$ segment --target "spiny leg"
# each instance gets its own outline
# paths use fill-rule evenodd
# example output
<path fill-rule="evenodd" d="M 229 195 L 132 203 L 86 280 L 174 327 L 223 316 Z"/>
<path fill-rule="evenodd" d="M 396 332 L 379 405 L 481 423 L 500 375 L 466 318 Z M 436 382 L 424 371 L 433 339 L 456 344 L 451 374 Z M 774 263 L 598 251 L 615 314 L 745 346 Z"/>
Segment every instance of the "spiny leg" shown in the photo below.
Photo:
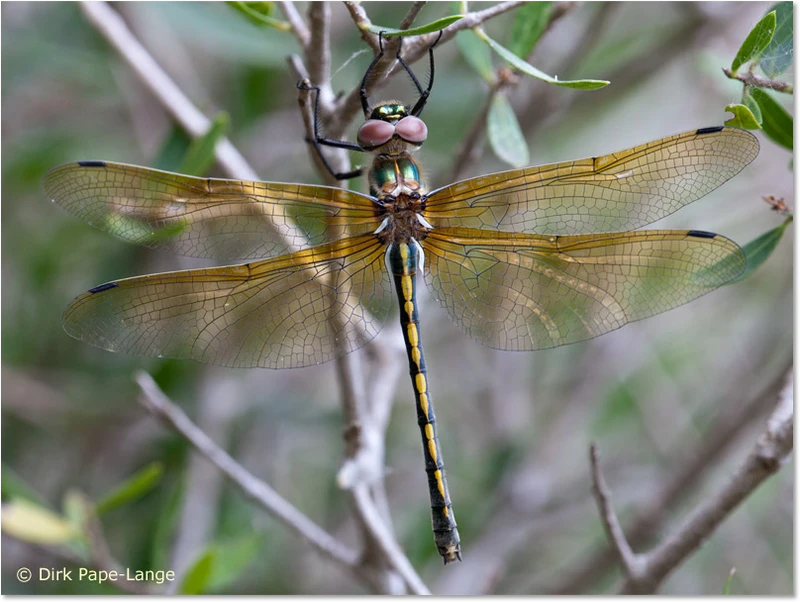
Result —
<path fill-rule="evenodd" d="M 363 176 L 363 169 L 360 167 L 348 172 L 337 172 L 330 164 L 321 149 L 322 145 L 354 151 L 361 152 L 365 152 L 359 145 L 350 142 L 325 138 L 319 135 L 319 104 L 320 90 L 319 86 L 311 86 L 301 82 L 296 86 L 300 89 L 315 92 L 313 123 L 314 133 L 314 138 L 306 138 L 306 141 L 311 143 L 314 147 L 321 161 L 328 172 L 337 180 L 345 180 Z"/>

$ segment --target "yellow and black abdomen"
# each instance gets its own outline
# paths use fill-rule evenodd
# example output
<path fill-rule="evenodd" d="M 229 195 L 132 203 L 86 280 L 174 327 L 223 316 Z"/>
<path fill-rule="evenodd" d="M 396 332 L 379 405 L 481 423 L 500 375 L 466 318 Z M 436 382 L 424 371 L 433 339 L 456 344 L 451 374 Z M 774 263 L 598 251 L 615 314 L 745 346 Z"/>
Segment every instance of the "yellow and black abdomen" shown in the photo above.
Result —
<path fill-rule="evenodd" d="M 387 249 L 387 265 L 394 279 L 400 305 L 400 319 L 409 359 L 410 372 L 416 400 L 418 423 L 420 427 L 431 501 L 433 528 L 436 546 L 446 563 L 460 559 L 460 540 L 447 486 L 436 430 L 436 420 L 432 401 L 428 387 L 427 374 L 420 336 L 416 292 L 416 276 L 418 267 L 422 265 L 423 251 L 415 239 L 390 244 Z"/>

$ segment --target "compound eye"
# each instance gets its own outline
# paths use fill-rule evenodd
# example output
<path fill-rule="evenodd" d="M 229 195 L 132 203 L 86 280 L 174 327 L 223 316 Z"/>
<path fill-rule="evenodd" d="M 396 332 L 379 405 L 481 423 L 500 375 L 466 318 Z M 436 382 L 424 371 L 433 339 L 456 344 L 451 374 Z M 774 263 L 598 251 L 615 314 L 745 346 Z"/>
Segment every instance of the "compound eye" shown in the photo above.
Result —
<path fill-rule="evenodd" d="M 364 148 L 371 148 L 383 145 L 389 141 L 393 136 L 395 132 L 395 126 L 385 121 L 370 119 L 365 122 L 359 129 L 357 136 L 357 140 L 359 145 Z"/>
<path fill-rule="evenodd" d="M 426 125 L 420 118 L 413 116 L 407 116 L 400 120 L 395 127 L 396 133 L 405 141 L 416 144 L 422 144 L 427 138 L 428 129 Z"/>

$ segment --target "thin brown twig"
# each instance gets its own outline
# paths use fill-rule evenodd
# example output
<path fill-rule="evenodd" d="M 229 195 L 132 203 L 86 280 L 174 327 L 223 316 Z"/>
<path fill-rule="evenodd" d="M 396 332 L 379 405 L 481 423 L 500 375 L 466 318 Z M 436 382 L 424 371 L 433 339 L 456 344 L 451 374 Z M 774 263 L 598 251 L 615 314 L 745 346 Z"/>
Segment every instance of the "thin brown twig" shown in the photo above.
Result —
<path fill-rule="evenodd" d="M 138 372 L 135 378 L 143 394 L 140 398 L 142 405 L 151 413 L 161 419 L 182 436 L 198 451 L 234 482 L 245 494 L 292 530 L 299 534 L 324 556 L 357 573 L 358 569 L 358 554 L 334 538 L 279 495 L 276 491 L 247 471 L 197 427 L 179 407 L 172 403 L 160 389 L 150 375 L 145 372 Z"/>
<path fill-rule="evenodd" d="M 402 30 L 408 29 L 414 22 L 419 13 L 425 5 L 427 3 L 424 1 L 413 1 L 407 13 L 402 20 L 398 28 Z"/>
<path fill-rule="evenodd" d="M 308 10 L 310 27 L 310 43 L 305 53 L 307 66 L 311 80 L 319 85 L 328 85 L 330 78 L 330 65 L 331 61 L 330 54 L 331 47 L 330 32 L 330 25 L 331 15 L 329 2 L 311 2 Z"/>
<path fill-rule="evenodd" d="M 748 86 L 771 89 L 781 93 L 793 94 L 793 85 L 788 82 L 761 77 L 751 72 L 739 72 L 735 73 L 729 68 L 723 66 L 722 71 L 728 78 L 737 80 L 742 82 Z"/>
<path fill-rule="evenodd" d="M 629 577 L 636 577 L 641 572 L 641 564 L 629 545 L 621 526 L 611 505 L 611 493 L 603 477 L 599 464 L 599 452 L 596 443 L 590 443 L 590 461 L 592 480 L 592 491 L 600 514 L 601 520 L 609 540 L 612 544 L 625 574 Z"/>
<path fill-rule="evenodd" d="M 769 420 L 766 430 L 759 438 L 750 454 L 733 476 L 717 493 L 700 504 L 676 531 L 648 553 L 638 555 L 633 553 L 610 505 L 608 492 L 600 474 L 595 450 L 592 453 L 592 473 L 595 480 L 595 493 L 601 518 L 610 540 L 619 556 L 626 576 L 619 590 L 623 594 L 653 594 L 666 577 L 693 553 L 718 527 L 734 510 L 768 478 L 779 471 L 793 448 L 793 379 L 791 370 L 786 376 L 784 385 L 779 394 L 776 407 Z"/>
<path fill-rule="evenodd" d="M 367 487 L 361 483 L 350 491 L 355 504 L 360 509 L 359 514 L 364 520 L 364 524 L 370 531 L 373 539 L 380 547 L 385 557 L 393 568 L 403 577 L 410 590 L 417 595 L 426 595 L 431 593 L 416 572 L 408 559 L 402 551 L 392 535 L 388 530 L 375 504 Z"/>
<path fill-rule="evenodd" d="M 290 24 L 304 51 L 308 52 L 311 36 L 309 31 L 305 23 L 295 7 L 293 2 L 289 0 L 281 0 L 279 4 L 286 19 Z"/>
<path fill-rule="evenodd" d="M 792 358 L 788 357 L 782 370 L 777 371 L 781 376 L 768 384 L 763 390 L 758 392 L 747 402 L 725 404 L 728 410 L 723 413 L 696 447 L 684 451 L 673 463 L 677 468 L 647 506 L 637 514 L 626 529 L 627 539 L 633 546 L 643 546 L 660 530 L 671 510 L 677 503 L 716 463 L 719 459 L 740 437 L 749 426 L 764 416 L 772 400 L 778 395 L 783 386 L 783 375 L 790 369 Z M 584 591 L 603 576 L 613 567 L 614 557 L 605 548 L 594 551 L 584 560 L 575 563 L 557 585 L 549 588 L 546 593 L 553 595 L 573 594 Z M 731 391 L 730 396 L 735 395 L 735 391 Z"/>
<path fill-rule="evenodd" d="M 368 29 L 371 24 L 371 22 L 364 8 L 360 2 L 350 1 L 345 1 L 344 4 L 348 11 L 353 21 L 360 32 L 362 38 L 372 49 L 376 54 L 379 50 L 378 36 L 369 32 Z"/>
<path fill-rule="evenodd" d="M 664 579 L 706 540 L 728 516 L 766 480 L 781 469 L 793 448 L 793 376 L 789 371 L 775 411 L 769 419 L 767 429 L 759 438 L 748 457 L 728 482 L 713 496 L 699 505 L 679 529 L 654 549 L 647 553 L 643 559 L 644 569 L 637 579 L 626 578 L 619 591 L 623 594 L 650 594 L 655 592 Z"/>

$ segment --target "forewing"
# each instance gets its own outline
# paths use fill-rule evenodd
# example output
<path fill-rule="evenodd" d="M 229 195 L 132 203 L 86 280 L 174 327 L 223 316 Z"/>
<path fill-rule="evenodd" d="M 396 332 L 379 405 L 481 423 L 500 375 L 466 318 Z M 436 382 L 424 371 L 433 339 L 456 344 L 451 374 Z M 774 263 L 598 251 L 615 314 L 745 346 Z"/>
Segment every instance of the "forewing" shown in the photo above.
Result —
<path fill-rule="evenodd" d="M 485 345 L 503 350 L 530 350 L 548 348 L 588 339 L 619 328 L 625 324 L 663 312 L 688 302 L 736 278 L 746 267 L 745 255 L 735 243 L 721 236 L 699 231 L 640 231 L 615 234 L 570 236 L 502 235 L 467 229 L 434 229 L 423 242 L 428 270 L 426 277 L 434 296 L 468 335 Z"/>
<path fill-rule="evenodd" d="M 377 226 L 373 201 L 365 195 L 337 188 L 309 185 L 200 178 L 116 163 L 88 161 L 63 165 L 50 171 L 44 181 L 44 191 L 54 202 L 91 225 L 128 241 L 189 256 L 227 260 L 271 257 L 331 241 L 346 233 L 351 236 L 373 231 Z"/>
<path fill-rule="evenodd" d="M 365 235 L 271 259 L 243 265 L 167 273 L 125 279 L 99 286 L 76 298 L 67 309 L 63 318 L 65 330 L 73 337 L 106 350 L 145 356 L 186 359 L 232 367 L 297 367 L 321 363 L 359 348 L 378 333 L 392 304 L 391 284 L 383 266 L 383 247 L 373 235 Z"/>
<path fill-rule="evenodd" d="M 748 131 L 722 127 L 698 130 L 669 137 L 606 156 L 502 172 L 470 179 L 438 189 L 428 195 L 425 216 L 436 227 L 463 227 L 510 232 L 561 235 L 624 231 L 638 228 L 662 218 L 709 193 L 737 174 L 756 157 L 759 147 L 757 139 Z"/>

